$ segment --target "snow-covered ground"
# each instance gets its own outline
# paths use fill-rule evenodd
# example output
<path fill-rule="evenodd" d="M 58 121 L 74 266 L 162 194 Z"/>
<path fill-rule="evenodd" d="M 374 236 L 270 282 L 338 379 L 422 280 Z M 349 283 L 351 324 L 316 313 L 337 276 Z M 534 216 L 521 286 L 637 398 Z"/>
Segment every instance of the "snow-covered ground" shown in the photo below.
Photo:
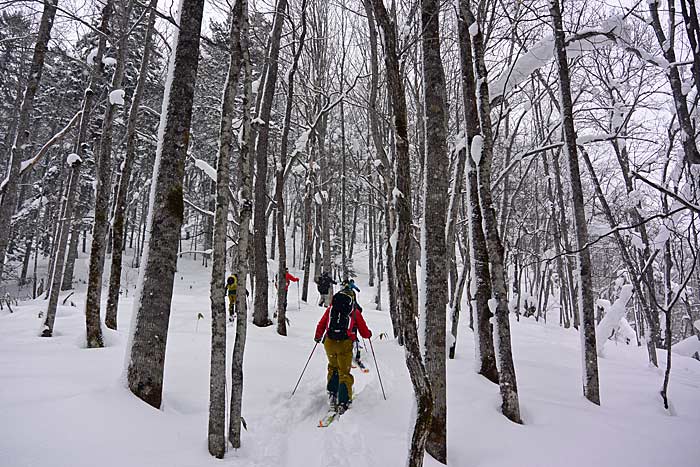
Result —
<path fill-rule="evenodd" d="M 296 285 L 289 287 L 289 337 L 277 336 L 274 326 L 262 329 L 250 325 L 246 349 L 243 412 L 247 425 L 240 450 L 230 450 L 223 461 L 209 457 L 206 445 L 209 362 L 208 282 L 210 270 L 188 257 L 181 259 L 176 281 L 167 351 L 163 409 L 155 411 L 125 390 L 121 380 L 132 293 L 121 299 L 118 332 L 105 329 L 107 348 L 96 350 L 84 349 L 83 285 L 70 300 L 77 306 L 59 306 L 53 339 L 37 337 L 45 300 L 22 301 L 13 314 L 0 311 L 0 466 L 194 467 L 219 465 L 288 467 L 404 466 L 412 420 L 412 391 L 401 348 L 392 340 L 378 338 L 380 333 L 391 333 L 388 312 L 371 310 L 373 294 L 363 273 L 357 280 L 366 321 L 375 334 L 373 342 L 388 400 L 383 400 L 374 362 L 368 353 L 363 356 L 371 371 L 367 374 L 355 372 L 356 399 L 350 411 L 326 430 L 315 427 L 326 409 L 325 384 L 325 355 L 319 345 L 295 396 L 289 395 L 313 347 L 313 329 L 323 310 L 315 305 L 316 291 L 310 293 L 311 304 L 298 303 Z M 500 415 L 498 388 L 473 372 L 473 339 L 464 319 L 460 329 L 456 359 L 448 362 L 448 464 L 455 466 L 667 466 L 672 467 L 697 466 L 700 453 L 700 362 L 674 354 L 670 393 L 672 413 L 664 411 L 658 394 L 664 370 L 648 367 L 644 349 L 610 342 L 600 363 L 602 407 L 591 405 L 581 394 L 579 335 L 574 331 L 512 317 L 513 347 L 524 426 L 515 425 Z M 84 274 L 86 260 L 82 255 L 77 266 L 78 275 Z M 235 329 L 230 326 L 229 356 Z M 426 465 L 438 465 L 427 457 Z"/>

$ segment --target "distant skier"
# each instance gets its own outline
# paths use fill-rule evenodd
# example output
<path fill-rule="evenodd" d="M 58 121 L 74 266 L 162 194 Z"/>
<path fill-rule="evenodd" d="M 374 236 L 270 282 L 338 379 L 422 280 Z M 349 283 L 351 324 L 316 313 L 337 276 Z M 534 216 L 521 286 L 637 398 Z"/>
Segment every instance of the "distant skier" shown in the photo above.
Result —
<path fill-rule="evenodd" d="M 317 289 L 320 295 L 319 306 L 326 306 L 330 305 L 331 300 L 332 296 L 332 285 L 336 285 L 338 283 L 332 279 L 328 271 L 324 271 L 321 276 L 316 278 L 315 282 L 317 285 Z"/>
<path fill-rule="evenodd" d="M 287 291 L 287 294 L 285 294 L 285 300 L 284 307 L 286 311 L 287 307 L 288 301 L 287 302 L 288 294 L 288 289 L 291 281 L 292 282 L 299 282 L 299 278 L 289 273 L 288 268 L 285 268 L 285 291 Z M 275 284 L 277 284 L 277 280 L 275 280 Z"/>
<path fill-rule="evenodd" d="M 232 321 L 236 318 L 237 305 L 237 293 L 238 279 L 236 274 L 231 274 L 227 279 L 225 287 L 229 302 L 229 320 Z M 248 290 L 246 290 L 246 296 L 250 295 L 249 294 Z"/>
<path fill-rule="evenodd" d="M 232 321 L 235 319 L 237 292 L 238 279 L 236 274 L 231 274 L 227 279 L 225 288 L 226 290 L 229 302 L 229 320 Z"/>
<path fill-rule="evenodd" d="M 328 360 L 327 387 L 331 409 L 341 414 L 348 408 L 352 400 L 352 388 L 354 379 L 350 372 L 353 358 L 353 343 L 357 338 L 354 331 L 356 328 L 362 337 L 369 339 L 372 334 L 362 315 L 355 306 L 354 292 L 350 283 L 346 283 L 344 288 L 333 296 L 331 304 L 325 311 L 316 328 L 315 341 L 320 343 L 323 338 L 324 346 Z"/>

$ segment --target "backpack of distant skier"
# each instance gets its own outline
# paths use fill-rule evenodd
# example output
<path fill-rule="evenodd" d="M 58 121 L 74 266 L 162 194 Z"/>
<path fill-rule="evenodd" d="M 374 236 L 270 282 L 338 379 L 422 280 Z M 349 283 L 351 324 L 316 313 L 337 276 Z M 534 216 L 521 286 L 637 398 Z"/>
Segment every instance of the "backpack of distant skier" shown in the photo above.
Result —
<path fill-rule="evenodd" d="M 347 332 L 349 328 L 351 314 L 353 310 L 353 298 L 342 291 L 335 294 L 332 299 L 332 304 L 329 316 L 327 335 L 330 338 L 336 340 L 341 340 L 348 339 L 348 335 Z"/>

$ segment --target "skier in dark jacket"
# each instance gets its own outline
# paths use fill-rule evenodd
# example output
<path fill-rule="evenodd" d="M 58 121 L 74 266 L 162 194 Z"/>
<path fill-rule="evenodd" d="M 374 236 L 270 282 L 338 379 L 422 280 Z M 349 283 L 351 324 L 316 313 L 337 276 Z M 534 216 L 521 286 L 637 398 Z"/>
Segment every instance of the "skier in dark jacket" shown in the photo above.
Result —
<path fill-rule="evenodd" d="M 326 306 L 330 305 L 331 300 L 332 296 L 332 285 L 336 285 L 338 283 L 332 279 L 329 273 L 326 270 L 322 275 L 314 280 L 317 285 L 317 289 L 320 295 L 319 306 Z"/>
<path fill-rule="evenodd" d="M 320 343 L 323 338 L 324 346 L 328 360 L 327 387 L 331 408 L 343 413 L 349 406 L 352 400 L 352 388 L 354 379 L 350 372 L 353 358 L 353 343 L 357 338 L 355 330 L 364 338 L 369 339 L 372 335 L 362 315 L 355 306 L 355 301 L 350 289 L 345 288 L 333 296 L 331 306 L 328 307 L 317 325 L 315 336 L 315 341 Z"/>

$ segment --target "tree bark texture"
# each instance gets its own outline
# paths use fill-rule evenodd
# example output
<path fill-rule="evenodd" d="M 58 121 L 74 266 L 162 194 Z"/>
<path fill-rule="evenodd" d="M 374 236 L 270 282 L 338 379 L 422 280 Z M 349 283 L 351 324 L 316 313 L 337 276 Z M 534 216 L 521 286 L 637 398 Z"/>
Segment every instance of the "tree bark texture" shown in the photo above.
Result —
<path fill-rule="evenodd" d="M 484 52 L 483 35 L 480 29 L 472 36 L 472 50 L 477 79 L 477 98 L 479 118 L 482 137 L 482 147 L 480 160 L 478 164 L 477 181 L 479 189 L 479 199 L 490 266 L 492 293 L 495 307 L 490 307 L 495 316 L 494 345 L 497 350 L 496 356 L 499 370 L 499 385 L 502 402 L 502 413 L 513 422 L 521 423 L 515 370 L 512 357 L 510 333 L 509 314 L 503 246 L 497 228 L 496 214 L 493 205 L 490 180 L 493 155 L 493 139 L 488 86 L 488 75 L 485 63 Z M 463 10 L 468 25 L 474 24 L 475 18 L 468 4 Z"/>
<path fill-rule="evenodd" d="M 450 161 L 447 146 L 447 122 L 445 76 L 440 53 L 440 31 L 439 15 L 440 3 L 436 0 L 421 0 L 422 48 L 423 68 L 425 126 L 425 140 L 423 195 L 423 218 L 421 237 L 423 276 L 425 295 L 425 309 L 418 311 L 426 314 L 424 362 L 432 390 L 433 404 L 431 426 L 426 445 L 427 452 L 440 463 L 447 464 L 447 415 L 446 392 L 446 325 L 448 294 L 448 280 L 446 236 Z"/>
<path fill-rule="evenodd" d="M 600 398 L 595 329 L 595 319 L 590 251 L 586 246 L 588 238 L 582 187 L 578 161 L 569 70 L 559 0 L 550 0 L 550 12 L 555 42 L 555 56 L 558 70 L 562 123 L 565 146 L 568 159 L 575 228 L 578 265 L 578 308 L 580 316 L 580 331 L 582 343 L 583 363 L 583 388 L 584 396 L 596 405 L 600 405 Z"/>
<path fill-rule="evenodd" d="M 250 149 L 252 145 L 250 116 L 249 118 L 248 107 L 252 102 L 252 76 L 249 45 L 249 27 L 248 0 L 238 0 L 242 8 L 240 36 L 241 40 L 242 62 L 244 73 L 244 93 L 242 101 L 243 116 L 242 121 L 243 135 L 239 155 L 239 191 L 240 195 L 239 216 L 238 258 L 239 262 L 238 273 L 238 289 L 242 292 L 237 294 L 236 319 L 236 334 L 233 350 L 231 368 L 232 382 L 229 424 L 229 441 L 234 448 L 239 448 L 241 444 L 243 373 L 243 362 L 247 330 L 247 303 L 246 296 L 247 278 L 249 271 L 249 248 L 250 226 L 253 208 L 252 190 L 253 182 L 253 172 L 250 157 Z"/>
<path fill-rule="evenodd" d="M 477 166 L 471 155 L 471 145 L 473 138 L 480 132 L 473 63 L 471 37 L 468 30 L 469 26 L 465 10 L 468 0 L 460 0 L 460 8 L 459 29 L 462 79 L 467 145 L 465 149 L 467 161 L 467 198 L 470 216 L 468 221 L 469 237 L 469 247 L 471 263 L 470 298 L 473 302 L 476 325 L 474 332 L 477 372 L 493 382 L 498 384 L 498 373 L 493 342 L 493 333 L 491 321 L 493 315 L 488 306 L 488 301 L 491 296 L 491 282 L 488 253 L 482 220 L 477 173 Z"/>
<path fill-rule="evenodd" d="M 286 305 L 287 301 L 286 278 L 287 260 L 284 215 L 284 189 L 285 181 L 284 172 L 287 162 L 288 141 L 293 107 L 294 87 L 294 78 L 303 48 L 306 35 L 306 0 L 302 0 L 301 9 L 301 31 L 296 48 L 293 53 L 293 60 L 288 73 L 288 86 L 284 120 L 281 138 L 280 158 L 276 173 L 276 185 L 275 194 L 277 223 L 276 221 L 278 249 L 277 296 L 277 331 L 279 335 L 287 336 L 286 321 Z"/>
<path fill-rule="evenodd" d="M 184 209 L 182 184 L 189 137 L 193 98 L 197 72 L 201 25 L 204 0 L 182 0 L 180 8 L 180 27 L 177 33 L 175 46 L 169 68 L 169 82 L 164 95 L 159 132 L 159 138 L 151 191 L 151 202 L 147 224 L 148 236 L 143 254 L 139 280 L 140 286 L 134 304 L 134 318 L 131 333 L 127 374 L 129 387 L 134 394 L 154 407 L 159 408 L 162 400 L 163 374 L 173 286 L 177 263 L 177 254 Z"/>
<path fill-rule="evenodd" d="M 381 162 L 379 170 L 382 180 L 383 178 L 386 196 L 385 205 L 385 226 L 387 269 L 387 283 L 389 295 L 389 309 L 394 337 L 398 338 L 400 346 L 404 340 L 401 330 L 401 314 L 397 305 L 395 269 L 393 258 L 394 254 L 392 246 L 389 240 L 394 231 L 395 223 L 395 208 L 391 202 L 391 198 L 395 182 L 391 164 L 384 148 L 384 141 L 380 132 L 377 104 L 377 99 L 379 78 L 378 35 L 372 3 L 373 0 L 362 0 L 367 15 L 370 46 L 370 60 L 371 74 L 370 93 L 368 105 L 371 134 L 376 153 L 375 157 Z M 379 298 L 382 291 L 378 287 L 378 294 Z M 378 306 L 381 307 L 381 300 L 379 300 Z"/>
<path fill-rule="evenodd" d="M 433 405 L 430 383 L 421 356 L 415 319 L 417 308 L 414 294 L 415 286 L 412 282 L 406 259 L 410 256 L 412 219 L 411 208 L 410 162 L 409 155 L 407 113 L 404 87 L 400 72 L 399 60 L 397 55 L 396 24 L 391 20 L 382 0 L 371 0 L 376 18 L 384 36 L 385 60 L 387 75 L 387 83 L 391 97 L 395 135 L 396 162 L 395 166 L 397 195 L 394 201 L 398 213 L 395 257 L 389 260 L 395 262 L 397 281 L 403 293 L 399 295 L 399 307 L 401 315 L 405 357 L 413 387 L 417 406 L 416 416 L 407 463 L 408 467 L 419 467 L 423 465 L 424 452 L 431 425 Z"/>
<path fill-rule="evenodd" d="M 233 141 L 233 121 L 235 110 L 235 102 L 242 59 L 240 33 L 242 8 L 241 2 L 236 2 L 232 14 L 229 38 L 229 44 L 231 52 L 226 83 L 223 96 L 219 136 L 219 147 L 217 161 L 215 205 L 215 213 L 213 231 L 213 241 L 212 270 L 210 284 L 211 322 L 210 386 L 209 401 L 208 448 L 211 455 L 221 459 L 225 455 L 226 375 L 226 323 L 227 317 L 224 288 L 226 277 L 226 255 L 229 200 L 229 187 L 231 152 Z"/>
<path fill-rule="evenodd" d="M 268 203 L 267 188 L 267 181 L 269 133 L 271 111 L 277 79 L 279 50 L 281 35 L 287 7 L 287 0 L 278 0 L 270 40 L 270 47 L 267 59 L 265 79 L 263 84 L 260 111 L 255 125 L 257 129 L 257 140 L 255 149 L 256 159 L 254 230 L 253 240 L 255 253 L 255 290 L 253 323 L 257 326 L 267 326 L 272 324 L 268 311 L 268 292 L 267 241 L 267 225 L 266 208 Z"/>
<path fill-rule="evenodd" d="M 102 335 L 100 314 L 102 291 L 102 280 L 109 223 L 109 206 L 112 147 L 113 121 L 118 105 L 111 103 L 111 95 L 107 103 L 103 119 L 101 137 L 96 152 L 96 187 L 94 216 L 88 273 L 88 280 L 85 306 L 86 328 L 86 338 L 88 348 L 100 348 L 104 346 Z M 121 88 L 125 65 L 127 41 L 126 35 L 131 8 L 130 1 L 123 14 L 121 26 L 116 33 L 121 36 L 118 44 L 117 61 L 110 88 L 110 93 Z M 100 30 L 107 33 L 114 6 L 114 0 L 108 0 L 103 10 L 102 19 Z"/>

